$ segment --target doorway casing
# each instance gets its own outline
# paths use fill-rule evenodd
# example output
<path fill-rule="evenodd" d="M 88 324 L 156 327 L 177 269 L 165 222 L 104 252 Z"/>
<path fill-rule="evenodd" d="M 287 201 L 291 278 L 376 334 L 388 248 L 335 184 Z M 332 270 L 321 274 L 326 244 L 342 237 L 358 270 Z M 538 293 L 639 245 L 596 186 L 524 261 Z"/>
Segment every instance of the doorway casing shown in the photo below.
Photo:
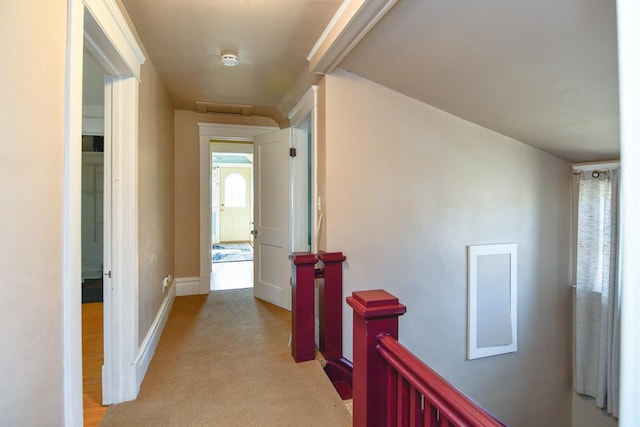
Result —
<path fill-rule="evenodd" d="M 111 143 L 112 180 L 111 211 L 111 257 L 105 253 L 105 271 L 111 272 L 111 287 L 105 287 L 104 309 L 105 339 L 105 360 L 103 370 L 103 401 L 107 404 L 130 400 L 136 397 L 141 380 L 136 359 L 138 351 L 138 209 L 137 173 L 138 169 L 138 88 L 141 66 L 145 61 L 144 55 L 114 0 L 68 0 L 68 34 L 65 88 L 64 197 L 63 249 L 64 383 L 65 426 L 83 426 L 81 308 L 81 176 L 82 92 L 83 54 L 88 53 L 109 76 L 105 80 L 105 138 L 109 138 Z"/>
<path fill-rule="evenodd" d="M 209 294 L 211 269 L 211 140 L 217 140 L 228 141 L 229 146 L 225 148 L 224 143 L 216 142 L 220 150 L 232 152 L 241 144 L 233 145 L 234 141 L 252 141 L 254 136 L 278 130 L 278 127 L 221 124 L 198 122 L 199 127 L 200 215 L 200 263 L 199 294 Z M 310 145 L 311 153 L 304 151 L 303 141 L 298 141 L 294 138 L 293 142 L 297 149 L 302 148 L 302 156 L 311 156 L 311 171 L 307 170 L 304 162 L 299 162 L 299 166 L 293 167 L 290 181 L 292 192 L 292 203 L 290 207 L 292 214 L 292 249 L 305 247 L 309 230 L 306 213 L 310 209 L 314 212 L 319 211 L 320 206 L 315 203 L 311 203 L 316 209 L 309 206 L 309 200 L 317 201 L 317 146 L 316 142 L 317 128 L 317 86 L 313 85 L 290 112 L 288 116 L 294 128 L 299 127 L 301 123 L 309 120 L 311 141 Z M 311 217 L 311 250 L 315 252 L 317 248 L 318 215 L 314 214 Z M 303 197 L 304 191 L 297 185 L 292 185 L 306 180 L 309 175 L 311 180 L 311 194 Z"/>
<path fill-rule="evenodd" d="M 243 148 L 252 151 L 252 147 L 245 144 L 237 144 L 237 142 L 252 141 L 254 136 L 265 133 L 271 132 L 278 129 L 277 127 L 219 124 L 198 122 L 199 134 L 200 206 L 200 265 L 199 294 L 208 294 L 210 290 L 211 270 L 211 176 L 212 140 L 216 140 L 216 150 L 223 152 L 242 152 Z M 228 141 L 226 143 L 217 141 Z"/>

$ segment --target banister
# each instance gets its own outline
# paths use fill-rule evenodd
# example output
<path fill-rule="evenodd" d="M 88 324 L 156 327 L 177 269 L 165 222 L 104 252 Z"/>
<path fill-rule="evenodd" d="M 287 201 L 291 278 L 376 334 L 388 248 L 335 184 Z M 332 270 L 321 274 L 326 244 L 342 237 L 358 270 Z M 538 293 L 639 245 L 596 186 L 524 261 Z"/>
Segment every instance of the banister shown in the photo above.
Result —
<path fill-rule="evenodd" d="M 294 252 L 290 256 L 292 271 L 291 277 L 292 295 L 292 334 L 291 347 L 293 359 L 298 363 L 315 359 L 314 327 L 315 323 L 314 307 L 315 303 L 315 287 L 316 279 L 323 279 L 318 285 L 319 333 L 319 348 L 327 361 L 340 362 L 342 358 L 342 265 L 346 258 L 341 252 L 328 252 L 320 251 L 317 255 L 307 252 Z M 315 268 L 319 260 L 322 264 L 321 268 Z"/>
<path fill-rule="evenodd" d="M 405 313 L 406 307 L 400 303 L 396 297 L 383 290 L 357 291 L 347 299 L 347 304 L 353 308 L 353 426 L 358 427 L 396 426 L 453 427 L 501 427 L 506 426 L 445 380 L 398 342 L 398 317 Z"/>
<path fill-rule="evenodd" d="M 465 427 L 501 427 L 506 426 L 480 407 L 476 403 L 445 380 L 387 333 L 383 332 L 377 336 L 378 342 L 377 349 L 379 354 L 404 378 L 421 394 L 456 426 Z"/>

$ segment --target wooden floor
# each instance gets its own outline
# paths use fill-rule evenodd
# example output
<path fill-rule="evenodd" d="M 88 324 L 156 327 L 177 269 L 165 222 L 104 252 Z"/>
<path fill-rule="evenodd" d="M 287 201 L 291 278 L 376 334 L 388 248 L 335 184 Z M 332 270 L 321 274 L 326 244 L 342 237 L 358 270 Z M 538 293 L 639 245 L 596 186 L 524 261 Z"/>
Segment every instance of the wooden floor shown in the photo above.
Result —
<path fill-rule="evenodd" d="M 103 351 L 103 303 L 82 304 L 83 363 L 83 389 L 84 427 L 99 426 L 107 408 L 102 406 L 102 379 Z"/>
<path fill-rule="evenodd" d="M 254 266 L 253 261 L 239 261 L 235 262 L 224 262 L 212 263 L 210 286 L 210 291 L 238 289 L 253 287 L 253 281 Z"/>

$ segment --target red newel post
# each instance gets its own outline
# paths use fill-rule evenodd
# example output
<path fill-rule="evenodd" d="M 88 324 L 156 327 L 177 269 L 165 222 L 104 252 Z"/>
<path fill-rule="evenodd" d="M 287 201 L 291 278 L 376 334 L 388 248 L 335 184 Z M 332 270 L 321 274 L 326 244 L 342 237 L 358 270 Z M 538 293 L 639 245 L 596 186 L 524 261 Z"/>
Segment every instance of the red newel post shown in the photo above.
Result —
<path fill-rule="evenodd" d="M 319 290 L 319 323 L 320 349 L 326 360 L 337 361 L 342 358 L 342 311 L 343 263 L 347 258 L 340 252 L 325 252 L 321 251 L 317 256 L 324 265 L 324 281 L 320 281 Z"/>
<path fill-rule="evenodd" d="M 366 291 L 354 292 L 352 297 L 347 297 L 347 302 L 353 309 L 353 427 L 364 427 L 381 426 L 385 424 L 385 409 L 386 401 L 385 390 L 386 366 L 382 358 L 378 355 L 376 347 L 378 334 L 385 332 L 394 338 L 398 339 L 398 317 L 406 312 L 406 307 L 400 303 L 396 297 L 383 290 L 372 290 Z"/>
<path fill-rule="evenodd" d="M 314 331 L 314 297 L 315 265 L 318 260 L 315 255 L 308 253 L 294 253 L 288 257 L 292 262 L 292 341 L 291 350 L 293 358 L 297 363 L 315 359 Z"/>

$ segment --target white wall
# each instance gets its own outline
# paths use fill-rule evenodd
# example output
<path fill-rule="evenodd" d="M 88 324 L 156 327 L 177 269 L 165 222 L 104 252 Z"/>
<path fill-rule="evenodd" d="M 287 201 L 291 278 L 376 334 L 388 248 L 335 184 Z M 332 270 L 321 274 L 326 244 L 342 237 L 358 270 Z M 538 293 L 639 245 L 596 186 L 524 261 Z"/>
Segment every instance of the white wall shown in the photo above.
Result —
<path fill-rule="evenodd" d="M 347 257 L 344 280 L 346 297 L 354 290 L 384 288 L 399 297 L 409 310 L 400 322 L 400 341 L 447 379 L 513 426 L 571 426 L 571 322 L 570 253 L 571 172 L 569 163 L 340 70 L 324 81 L 326 131 L 325 140 L 326 172 L 325 183 L 326 250 L 344 252 Z M 519 352 L 466 362 L 466 245 L 517 242 L 518 246 L 518 323 Z M 344 330 L 344 355 L 351 359 L 352 329 L 347 320 Z M 352 319 L 351 311 L 344 305 L 344 319 Z"/>
<path fill-rule="evenodd" d="M 0 53 L 3 59 L 0 75 L 0 127 L 2 134 L 0 147 L 0 329 L 0 424 L 10 426 L 63 425 L 63 297 L 62 293 L 64 108 L 66 29 L 67 3 L 58 1 L 36 0 L 28 2 L 0 2 Z"/>
<path fill-rule="evenodd" d="M 621 306 L 621 347 L 620 426 L 629 427 L 640 425 L 640 364 L 638 356 L 640 352 L 640 310 L 638 310 L 640 298 L 640 288 L 637 281 L 640 276 L 640 241 L 637 237 L 640 233 L 640 188 L 637 184 L 637 169 L 640 164 L 640 124 L 637 119 L 640 112 L 640 28 L 637 23 L 640 18 L 640 3 L 632 0 L 617 0 L 618 24 L 618 42 L 620 85 L 621 155 L 621 194 L 620 203 L 622 239 L 621 248 L 621 292 L 623 296 Z"/>

